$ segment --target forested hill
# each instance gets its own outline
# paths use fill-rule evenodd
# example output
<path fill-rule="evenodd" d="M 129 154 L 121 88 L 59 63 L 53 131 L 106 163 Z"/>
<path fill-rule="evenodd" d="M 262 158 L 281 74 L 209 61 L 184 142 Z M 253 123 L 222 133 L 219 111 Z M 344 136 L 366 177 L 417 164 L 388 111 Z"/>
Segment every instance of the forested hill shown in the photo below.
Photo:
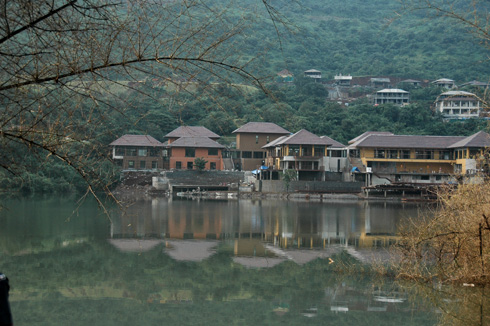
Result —
<path fill-rule="evenodd" d="M 277 9 L 297 29 L 294 34 L 287 33 L 279 27 L 282 33 L 282 48 L 277 44 L 269 49 L 263 62 L 265 69 L 276 72 L 286 68 L 297 74 L 309 69 L 317 69 L 330 78 L 339 73 L 358 76 L 367 75 L 387 75 L 427 79 L 450 78 L 460 82 L 477 79 L 488 80 L 490 73 L 490 66 L 488 62 L 488 53 L 464 28 L 461 24 L 443 17 L 436 17 L 424 11 L 412 12 L 402 11 L 401 1 L 387 0 L 343 0 L 303 0 L 299 2 L 287 1 L 273 2 Z M 264 41 L 272 41 L 277 37 L 274 29 L 269 22 L 263 22 L 264 26 L 256 26 L 254 33 L 246 35 L 243 45 L 244 51 L 253 53 L 264 46 Z"/>

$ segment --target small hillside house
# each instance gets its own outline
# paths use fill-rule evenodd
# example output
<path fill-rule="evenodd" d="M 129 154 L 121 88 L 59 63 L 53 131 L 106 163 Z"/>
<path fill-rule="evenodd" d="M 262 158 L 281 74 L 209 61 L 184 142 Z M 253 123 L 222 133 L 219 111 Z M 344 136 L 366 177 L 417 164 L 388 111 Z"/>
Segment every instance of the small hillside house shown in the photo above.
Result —
<path fill-rule="evenodd" d="M 316 80 L 314 81 L 320 81 L 322 77 L 322 75 L 321 71 L 313 69 L 309 69 L 311 70 L 304 71 L 304 77 L 312 78 Z"/>
<path fill-rule="evenodd" d="M 400 89 L 384 89 L 377 92 L 374 97 L 374 104 L 379 105 L 383 104 L 390 103 L 402 106 L 409 104 L 410 97 L 410 93 L 404 90 Z"/>
<path fill-rule="evenodd" d="M 276 74 L 278 75 L 278 78 L 279 80 L 277 81 L 284 83 L 292 83 L 294 80 L 294 76 L 289 70 L 285 69 Z"/>
<path fill-rule="evenodd" d="M 344 75 L 340 74 L 335 76 L 334 75 L 335 84 L 341 86 L 350 86 L 352 81 L 352 76 L 350 75 Z"/>
<path fill-rule="evenodd" d="M 477 118 L 480 116 L 481 106 L 481 102 L 475 94 L 463 91 L 450 91 L 440 94 L 434 103 L 436 111 L 441 113 L 447 119 L 460 119 Z"/>
<path fill-rule="evenodd" d="M 452 89 L 455 88 L 455 81 L 451 79 L 443 78 L 431 82 L 432 85 L 439 87 L 448 89 Z"/>

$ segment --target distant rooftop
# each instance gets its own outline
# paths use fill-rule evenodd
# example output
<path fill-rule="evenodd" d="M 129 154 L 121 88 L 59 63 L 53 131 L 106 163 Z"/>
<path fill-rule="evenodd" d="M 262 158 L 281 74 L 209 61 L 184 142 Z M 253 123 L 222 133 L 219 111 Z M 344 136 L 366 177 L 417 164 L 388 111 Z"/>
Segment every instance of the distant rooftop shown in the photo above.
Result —
<path fill-rule="evenodd" d="M 165 136 L 165 137 L 169 138 L 192 137 L 206 137 L 214 139 L 216 139 L 220 138 L 220 136 L 206 128 L 202 126 L 181 126 L 172 131 Z"/>
<path fill-rule="evenodd" d="M 291 133 L 290 132 L 283 128 L 273 123 L 267 122 L 250 122 L 233 131 L 233 133 L 258 133 L 275 134 L 288 135 Z"/>
<path fill-rule="evenodd" d="M 435 136 L 413 135 L 376 134 L 370 134 L 349 146 L 352 148 L 365 148 L 374 147 L 387 149 L 392 148 L 421 149 L 438 149 L 461 148 L 468 148 L 472 147 L 479 148 L 490 147 L 490 135 L 485 132 L 481 131 L 470 136 Z"/>
<path fill-rule="evenodd" d="M 142 146 L 157 147 L 161 147 L 165 146 L 165 145 L 151 136 L 147 135 L 132 135 L 128 134 L 121 137 L 109 144 L 111 146 Z"/>
<path fill-rule="evenodd" d="M 406 91 L 401 89 L 383 89 L 377 92 L 378 93 L 410 93 Z"/>
<path fill-rule="evenodd" d="M 168 147 L 184 147 L 205 148 L 224 148 L 224 146 L 218 143 L 210 138 L 204 137 L 181 137 L 176 140 L 168 145 Z"/>
<path fill-rule="evenodd" d="M 285 144 L 292 145 L 326 145 L 328 146 L 333 144 L 330 138 L 322 138 L 304 129 L 303 129 L 292 135 L 283 137 L 279 141 L 279 139 L 262 147 L 264 148 L 271 147 Z"/>

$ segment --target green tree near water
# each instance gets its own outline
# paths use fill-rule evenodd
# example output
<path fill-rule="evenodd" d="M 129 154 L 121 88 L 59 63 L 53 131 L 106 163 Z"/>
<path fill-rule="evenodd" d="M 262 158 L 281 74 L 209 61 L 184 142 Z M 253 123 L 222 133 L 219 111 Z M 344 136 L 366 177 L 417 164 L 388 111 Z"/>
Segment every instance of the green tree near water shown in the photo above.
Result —
<path fill-rule="evenodd" d="M 194 165 L 196 169 L 200 172 L 203 172 L 201 171 L 205 170 L 206 164 L 209 162 L 202 158 L 196 158 L 194 161 Z"/>
<path fill-rule="evenodd" d="M 297 180 L 297 172 L 294 170 L 288 169 L 290 170 L 285 170 L 282 174 L 282 179 L 284 184 L 286 188 L 286 192 L 289 192 L 289 189 L 291 182 Z"/>

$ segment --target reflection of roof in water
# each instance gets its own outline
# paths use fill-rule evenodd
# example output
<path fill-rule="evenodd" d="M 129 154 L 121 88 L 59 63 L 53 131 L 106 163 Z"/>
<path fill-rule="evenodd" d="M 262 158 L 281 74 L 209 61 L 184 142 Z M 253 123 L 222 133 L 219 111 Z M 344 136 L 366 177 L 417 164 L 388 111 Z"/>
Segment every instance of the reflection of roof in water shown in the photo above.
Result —
<path fill-rule="evenodd" d="M 333 247 L 326 250 L 319 251 L 317 250 L 295 250 L 287 251 L 287 255 L 297 264 L 302 265 L 310 262 L 316 259 L 327 259 L 333 255 L 340 253 L 341 250 L 340 247 Z"/>
<path fill-rule="evenodd" d="M 201 261 L 212 256 L 215 252 L 214 248 L 218 245 L 218 241 L 211 241 L 189 240 L 173 240 L 171 241 L 166 241 L 166 248 L 165 252 L 171 257 L 176 260 L 185 261 Z"/>
<path fill-rule="evenodd" d="M 246 267 L 253 268 L 265 268 L 272 267 L 282 262 L 287 260 L 286 258 L 282 258 L 262 257 L 233 257 L 233 261 Z"/>
<path fill-rule="evenodd" d="M 146 239 L 148 240 L 138 239 L 109 239 L 108 242 L 121 251 L 126 252 L 142 252 L 151 250 L 159 244 L 163 242 L 162 240 L 152 239 L 154 240 Z"/>

